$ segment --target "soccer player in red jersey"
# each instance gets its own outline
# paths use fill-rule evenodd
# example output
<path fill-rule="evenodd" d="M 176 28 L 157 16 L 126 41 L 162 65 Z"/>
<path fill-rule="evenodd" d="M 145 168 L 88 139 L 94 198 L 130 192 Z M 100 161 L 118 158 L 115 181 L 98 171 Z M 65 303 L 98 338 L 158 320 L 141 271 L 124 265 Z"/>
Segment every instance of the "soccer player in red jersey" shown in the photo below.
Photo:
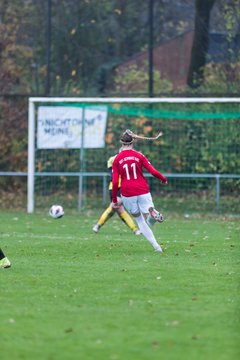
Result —
<path fill-rule="evenodd" d="M 93 230 L 97 234 L 102 227 L 116 212 L 121 219 L 132 231 L 135 235 L 140 235 L 140 232 L 136 224 L 131 217 L 124 208 L 123 205 L 118 204 L 120 205 L 117 209 L 113 209 L 110 202 L 110 204 L 106 210 L 102 213 L 97 222 L 98 223 L 94 225 Z M 109 157 L 107 164 L 108 169 L 111 173 L 111 179 L 109 183 L 109 190 L 110 200 L 112 203 L 112 164 L 116 155 Z M 120 182 L 119 180 L 118 188 L 117 199 L 119 203 L 121 202 L 120 193 Z"/>
<path fill-rule="evenodd" d="M 162 253 L 162 248 L 158 243 L 149 225 L 152 225 L 156 222 L 163 222 L 163 216 L 155 209 L 147 180 L 143 174 L 143 168 L 149 171 L 152 175 L 160 180 L 163 184 L 167 184 L 167 178 L 154 168 L 146 157 L 141 153 L 133 149 L 133 145 L 134 141 L 138 136 L 134 134 L 129 130 L 126 130 L 122 135 L 120 141 L 122 144 L 122 148 L 120 153 L 115 158 L 112 165 L 112 180 L 113 184 L 112 193 L 112 204 L 113 208 L 118 208 L 119 204 L 117 200 L 118 183 L 119 175 L 121 178 L 121 196 L 124 206 L 127 210 L 135 219 L 141 232 L 150 243 L 156 251 Z"/>

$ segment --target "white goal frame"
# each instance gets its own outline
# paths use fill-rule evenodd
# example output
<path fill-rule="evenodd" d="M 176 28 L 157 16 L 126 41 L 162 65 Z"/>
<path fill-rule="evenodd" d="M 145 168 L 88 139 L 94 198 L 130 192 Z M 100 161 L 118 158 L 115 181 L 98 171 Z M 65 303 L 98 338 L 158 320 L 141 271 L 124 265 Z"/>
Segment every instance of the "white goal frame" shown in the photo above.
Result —
<path fill-rule="evenodd" d="M 215 97 L 195 98 L 107 98 L 103 98 L 65 97 L 30 97 L 28 104 L 28 164 L 27 197 L 27 213 L 33 213 L 35 205 L 34 199 L 35 187 L 34 189 L 35 169 L 35 122 L 36 104 L 41 103 L 47 102 L 52 103 L 62 103 L 65 101 L 69 103 L 106 103 L 146 103 L 150 104 L 157 103 L 240 103 L 240 98 L 235 97 L 231 98 L 226 97 L 220 98 Z"/>

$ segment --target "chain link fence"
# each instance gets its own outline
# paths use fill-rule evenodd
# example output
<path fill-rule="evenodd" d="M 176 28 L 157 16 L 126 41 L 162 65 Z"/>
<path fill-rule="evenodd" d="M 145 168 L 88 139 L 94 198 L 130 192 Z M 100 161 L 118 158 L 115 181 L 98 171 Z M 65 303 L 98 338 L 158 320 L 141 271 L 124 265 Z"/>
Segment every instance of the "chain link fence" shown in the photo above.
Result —
<path fill-rule="evenodd" d="M 213 212 L 240 214 L 238 197 L 240 186 L 239 161 L 240 127 L 239 118 L 240 110 L 239 102 L 229 99 L 229 102 L 210 102 L 203 99 L 201 103 L 181 100 L 162 102 L 158 99 L 140 102 L 130 101 L 123 102 L 102 100 L 101 104 L 105 105 L 108 110 L 107 126 L 105 140 L 105 147 L 97 149 L 84 149 L 84 158 L 80 157 L 81 149 L 57 149 L 47 150 L 35 148 L 35 200 L 36 210 L 47 209 L 53 202 L 61 202 L 65 207 L 76 211 L 80 209 L 92 209 L 105 206 L 108 202 L 108 183 L 110 179 L 110 175 L 107 169 L 107 161 L 109 157 L 117 153 L 120 145 L 119 140 L 122 131 L 128 128 L 141 135 L 154 136 L 160 129 L 163 133 L 163 137 L 159 140 L 150 142 L 141 140 L 136 141 L 135 148 L 145 154 L 151 161 L 153 165 L 169 178 L 168 186 L 164 187 L 151 177 L 148 178 L 155 203 L 165 210 L 181 212 Z M 27 120 L 25 119 L 21 138 L 14 136 L 16 123 L 14 120 L 9 128 L 9 121 L 4 122 L 13 143 L 9 148 L 8 161 L 5 171 L 0 171 L 1 191 L 1 209 L 27 208 Z M 13 119 L 17 120 L 17 114 L 13 105 Z M 81 106 L 89 106 L 81 102 L 70 105 Z M 95 105 L 100 105 L 96 98 Z M 66 98 L 65 106 L 69 105 Z M 80 190 L 80 179 L 82 183 Z"/>

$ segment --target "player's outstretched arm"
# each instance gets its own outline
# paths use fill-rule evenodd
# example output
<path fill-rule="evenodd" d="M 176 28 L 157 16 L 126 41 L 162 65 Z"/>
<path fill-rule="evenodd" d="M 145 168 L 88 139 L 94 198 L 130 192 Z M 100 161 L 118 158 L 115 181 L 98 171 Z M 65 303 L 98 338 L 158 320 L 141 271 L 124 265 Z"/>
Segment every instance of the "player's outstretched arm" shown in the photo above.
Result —
<path fill-rule="evenodd" d="M 151 165 L 151 163 L 146 159 L 148 158 L 144 158 L 143 166 L 155 177 L 159 179 L 160 179 L 160 180 L 165 186 L 167 183 L 167 178 Z"/>

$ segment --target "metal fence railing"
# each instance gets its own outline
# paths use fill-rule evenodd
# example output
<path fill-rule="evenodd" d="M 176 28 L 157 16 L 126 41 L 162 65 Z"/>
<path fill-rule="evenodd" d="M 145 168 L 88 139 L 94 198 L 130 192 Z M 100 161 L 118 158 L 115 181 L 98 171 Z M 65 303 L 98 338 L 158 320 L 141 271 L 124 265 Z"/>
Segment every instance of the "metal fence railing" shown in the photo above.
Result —
<path fill-rule="evenodd" d="M 203 202 L 207 196 L 209 202 L 211 202 L 211 207 L 214 212 L 219 212 L 223 213 L 227 211 L 229 213 L 240 214 L 240 209 L 238 206 L 234 208 L 231 207 L 231 199 L 237 198 L 235 194 L 228 194 L 227 200 L 229 203 L 229 207 L 223 206 L 222 200 L 224 196 L 222 183 L 227 180 L 231 180 L 236 181 L 240 180 L 240 175 L 232 174 L 188 174 L 168 173 L 164 174 L 168 179 L 169 191 L 168 187 L 161 188 L 161 201 L 165 203 L 166 208 L 168 208 L 168 203 L 167 199 L 171 193 L 174 193 L 174 200 L 176 204 L 180 201 L 184 201 L 183 208 L 188 209 L 186 194 L 192 203 L 196 201 L 195 196 L 198 197 L 199 206 L 195 208 L 194 203 L 191 207 L 192 209 L 197 208 L 201 213 L 201 207 L 204 212 Z M 94 205 L 96 208 L 96 198 L 98 206 L 105 206 L 108 202 L 108 184 L 110 177 L 108 172 L 36 172 L 35 175 L 35 181 L 40 178 L 58 178 L 63 177 L 67 179 L 75 178 L 79 179 L 81 176 L 84 182 L 89 182 L 91 190 L 91 193 L 86 186 L 83 194 L 76 186 L 74 195 L 77 200 L 75 204 L 76 210 L 82 209 L 85 206 L 91 208 L 92 200 L 91 194 L 94 190 L 90 183 L 90 179 L 97 181 L 98 185 L 97 195 L 94 195 L 95 199 Z M 212 194 L 201 192 L 197 193 L 196 187 L 188 185 L 188 192 L 184 190 L 184 194 L 178 186 L 174 190 L 172 184 L 176 181 L 180 180 L 193 181 L 197 184 L 203 179 L 213 182 L 212 186 L 213 192 Z M 28 172 L 0 172 L 0 177 L 24 177 L 26 188 Z M 45 194 L 38 194 L 37 209 L 41 204 L 40 197 L 44 198 Z M 153 195 L 158 195 L 158 189 L 155 188 L 151 191 Z M 145 174 L 146 177 L 151 178 L 151 174 Z M 66 205 L 67 200 L 63 199 Z M 13 202 L 12 207 L 13 209 L 15 207 Z M 4 202 L 2 201 L 2 205 L 4 208 Z M 26 203 L 24 202 L 23 208 L 25 207 Z M 69 207 L 73 206 L 69 202 Z M 48 201 L 51 201 L 51 195 Z M 62 195 L 57 195 L 61 198 Z M 11 207 L 8 203 L 8 208 Z"/>

